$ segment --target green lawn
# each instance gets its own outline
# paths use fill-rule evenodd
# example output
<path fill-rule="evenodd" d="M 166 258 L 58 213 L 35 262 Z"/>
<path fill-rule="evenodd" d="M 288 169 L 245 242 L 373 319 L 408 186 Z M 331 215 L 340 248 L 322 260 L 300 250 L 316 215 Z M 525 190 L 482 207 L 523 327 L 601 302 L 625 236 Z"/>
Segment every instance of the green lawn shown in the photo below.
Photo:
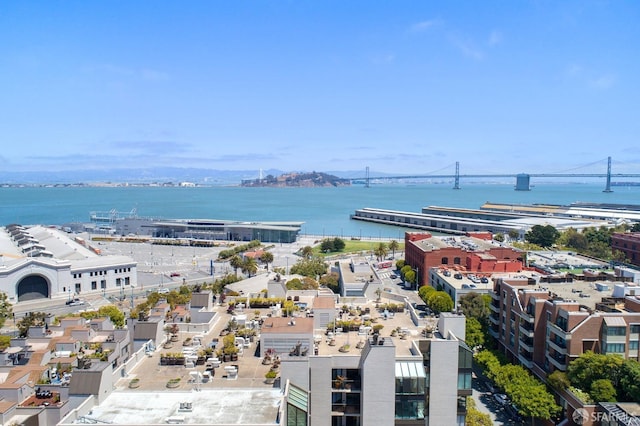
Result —
<path fill-rule="evenodd" d="M 320 253 L 320 244 L 315 245 L 313 248 L 314 255 L 323 256 L 333 256 L 341 254 L 359 253 L 362 252 L 369 253 L 375 249 L 379 245 L 380 241 L 370 241 L 354 240 L 344 239 L 345 247 L 342 251 L 338 252 Z M 399 247 L 396 251 L 396 253 L 404 251 L 404 243 L 399 241 Z M 386 241 L 385 243 L 388 248 L 388 244 Z M 391 254 L 391 251 L 388 252 Z"/>

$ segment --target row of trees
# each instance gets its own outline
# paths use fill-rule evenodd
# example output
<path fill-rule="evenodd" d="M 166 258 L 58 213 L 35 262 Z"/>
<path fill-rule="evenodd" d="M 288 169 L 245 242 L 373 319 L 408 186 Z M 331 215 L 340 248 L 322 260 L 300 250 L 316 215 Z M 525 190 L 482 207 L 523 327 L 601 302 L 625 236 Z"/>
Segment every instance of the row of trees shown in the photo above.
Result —
<path fill-rule="evenodd" d="M 636 224 L 629 229 L 625 224 L 614 228 L 608 228 L 603 226 L 599 228 L 587 228 L 581 231 L 571 228 L 561 232 L 551 225 L 534 225 L 525 235 L 525 241 L 537 247 L 555 247 L 574 250 L 579 253 L 602 259 L 609 260 L 613 259 L 623 261 L 625 260 L 623 253 L 618 251 L 613 252 L 611 246 L 611 238 L 613 233 L 636 229 L 640 231 L 640 224 Z"/>
<path fill-rule="evenodd" d="M 640 363 L 632 359 L 628 359 L 612 354 L 598 354 L 588 350 L 570 363 L 566 373 L 558 370 L 550 374 L 548 378 L 549 385 L 558 391 L 570 388 L 576 388 L 588 394 L 592 401 L 596 402 L 601 401 L 640 401 Z"/>
<path fill-rule="evenodd" d="M 250 277 L 256 274 L 258 270 L 258 263 L 255 258 L 250 256 L 246 256 L 242 257 L 236 254 L 231 257 L 229 261 L 230 266 L 233 268 L 236 275 L 238 270 L 239 269 Z M 273 262 L 274 258 L 273 254 L 269 251 L 265 251 L 259 256 L 259 260 L 265 264 L 268 269 L 268 264 Z"/>
<path fill-rule="evenodd" d="M 426 285 L 419 288 L 418 294 L 425 303 L 434 313 L 438 314 L 442 312 L 451 312 L 455 304 L 449 294 L 443 291 L 438 291 L 430 286 Z"/>
<path fill-rule="evenodd" d="M 223 250 L 219 253 L 218 258 L 223 260 L 231 258 L 233 256 L 241 253 L 261 246 L 261 242 L 258 240 L 253 240 L 245 244 L 236 246 L 231 249 Z"/>
<path fill-rule="evenodd" d="M 554 396 L 548 391 L 545 385 L 530 374 L 524 367 L 506 363 L 489 350 L 484 350 L 475 355 L 475 361 L 482 366 L 487 377 L 503 390 L 517 408 L 518 412 L 524 417 L 532 418 L 532 425 L 535 418 L 549 420 L 555 418 L 561 411 L 561 407 L 556 404 Z"/>

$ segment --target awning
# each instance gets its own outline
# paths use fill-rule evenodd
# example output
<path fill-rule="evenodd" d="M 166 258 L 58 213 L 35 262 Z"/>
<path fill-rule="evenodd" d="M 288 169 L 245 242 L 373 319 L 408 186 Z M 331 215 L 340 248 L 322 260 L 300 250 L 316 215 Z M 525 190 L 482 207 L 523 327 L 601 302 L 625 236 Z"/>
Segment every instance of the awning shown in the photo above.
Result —
<path fill-rule="evenodd" d="M 395 363 L 395 374 L 396 378 L 426 378 L 426 376 L 422 362 L 408 361 L 400 361 Z"/>
<path fill-rule="evenodd" d="M 606 325 L 609 327 L 626 327 L 627 324 L 623 318 L 619 316 L 605 316 L 604 320 Z"/>

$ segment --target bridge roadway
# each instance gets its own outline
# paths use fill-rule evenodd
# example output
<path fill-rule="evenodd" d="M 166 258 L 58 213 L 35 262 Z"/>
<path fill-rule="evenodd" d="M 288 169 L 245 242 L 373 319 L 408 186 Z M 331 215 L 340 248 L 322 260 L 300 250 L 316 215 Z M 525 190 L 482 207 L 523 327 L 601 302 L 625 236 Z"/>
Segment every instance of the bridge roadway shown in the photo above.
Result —
<path fill-rule="evenodd" d="M 389 180 L 408 179 L 431 178 L 517 178 L 518 174 L 512 174 L 462 174 L 458 175 L 452 174 L 411 175 L 395 176 L 374 176 L 354 178 L 350 178 L 351 181 L 375 180 Z M 610 175 L 606 173 L 521 173 L 530 177 L 543 178 L 571 178 L 575 177 L 596 178 L 605 178 Z M 640 178 L 640 173 L 612 173 L 609 177 L 616 178 Z"/>

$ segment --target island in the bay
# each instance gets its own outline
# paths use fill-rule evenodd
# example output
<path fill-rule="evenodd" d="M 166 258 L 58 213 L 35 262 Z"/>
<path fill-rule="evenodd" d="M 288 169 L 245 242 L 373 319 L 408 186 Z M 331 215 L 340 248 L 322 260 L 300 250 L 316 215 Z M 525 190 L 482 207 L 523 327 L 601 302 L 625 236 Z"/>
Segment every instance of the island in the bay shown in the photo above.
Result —
<path fill-rule="evenodd" d="M 351 182 L 349 179 L 340 178 L 336 176 L 320 172 L 294 172 L 283 174 L 278 176 L 268 175 L 264 178 L 245 180 L 241 181 L 241 186 L 248 187 L 328 187 L 349 186 Z"/>

